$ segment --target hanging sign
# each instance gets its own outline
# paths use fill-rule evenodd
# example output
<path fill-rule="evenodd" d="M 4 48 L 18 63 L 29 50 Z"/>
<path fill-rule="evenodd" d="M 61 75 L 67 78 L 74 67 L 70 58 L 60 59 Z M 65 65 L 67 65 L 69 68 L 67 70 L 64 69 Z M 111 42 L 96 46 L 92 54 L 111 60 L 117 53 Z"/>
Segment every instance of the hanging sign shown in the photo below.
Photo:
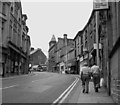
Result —
<path fill-rule="evenodd" d="M 96 10 L 104 9 L 108 9 L 108 0 L 93 0 L 93 9 Z"/>

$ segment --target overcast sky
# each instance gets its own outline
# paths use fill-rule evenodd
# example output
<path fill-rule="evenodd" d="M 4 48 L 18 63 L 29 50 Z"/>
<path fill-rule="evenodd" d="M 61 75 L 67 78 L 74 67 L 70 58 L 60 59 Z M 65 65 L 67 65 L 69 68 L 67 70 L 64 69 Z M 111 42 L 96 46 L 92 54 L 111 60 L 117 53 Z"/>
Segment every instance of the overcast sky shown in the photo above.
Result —
<path fill-rule="evenodd" d="M 59 37 L 63 37 L 63 34 L 67 34 L 68 36 L 68 38 L 73 38 L 76 36 L 77 32 L 83 29 L 87 22 L 91 14 L 93 7 L 93 5 L 92 0 L 55 0 L 57 2 L 54 2 L 54 0 L 36 0 L 31 1 L 25 0 L 21 0 L 22 4 L 22 8 L 23 14 L 27 14 L 28 18 L 27 22 L 27 26 L 29 27 L 29 34 L 31 38 L 31 41 L 32 47 L 37 48 L 41 48 L 44 53 L 48 56 L 49 42 L 51 39 L 53 34 L 55 35 L 56 39 Z M 60 2 L 61 1 L 63 2 Z"/>

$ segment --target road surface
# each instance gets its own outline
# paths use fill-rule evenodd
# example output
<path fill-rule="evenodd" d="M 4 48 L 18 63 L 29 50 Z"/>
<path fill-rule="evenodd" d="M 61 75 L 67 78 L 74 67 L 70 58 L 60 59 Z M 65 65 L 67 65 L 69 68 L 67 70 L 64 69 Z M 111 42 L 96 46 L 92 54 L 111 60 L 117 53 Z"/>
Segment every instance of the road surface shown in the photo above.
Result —
<path fill-rule="evenodd" d="M 62 102 L 66 100 L 64 99 L 68 97 L 68 95 L 69 95 L 69 99 L 65 99 L 68 100 L 72 97 L 69 94 L 74 94 L 74 90 L 77 85 L 79 81 L 77 78 L 79 76 L 74 75 L 70 75 L 54 73 L 44 72 L 37 72 L 35 73 L 22 76 L 12 77 L 6 79 L 2 79 L 2 89 L 1 87 L 2 93 L 2 103 L 57 103 L 57 101 L 61 101 Z M 68 102 L 67 100 L 66 102 Z"/>

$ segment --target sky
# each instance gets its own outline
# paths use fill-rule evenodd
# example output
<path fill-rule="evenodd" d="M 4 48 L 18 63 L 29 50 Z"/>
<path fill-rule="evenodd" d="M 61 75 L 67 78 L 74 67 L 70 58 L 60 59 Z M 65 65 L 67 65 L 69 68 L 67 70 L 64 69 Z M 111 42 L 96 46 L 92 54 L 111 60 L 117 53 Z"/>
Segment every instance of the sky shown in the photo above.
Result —
<path fill-rule="evenodd" d="M 58 37 L 63 37 L 63 34 L 67 34 L 67 37 L 73 39 L 76 35 L 78 31 L 82 30 L 87 23 L 89 19 L 93 9 L 93 4 L 91 0 L 30 0 L 21 0 L 22 6 L 22 12 L 23 14 L 27 14 L 28 19 L 27 20 L 27 25 L 29 28 L 28 36 L 29 35 L 31 39 L 31 47 L 37 48 L 41 48 L 42 50 L 48 58 L 49 42 L 53 36 L 51 35 L 55 35 L 57 41 Z"/>

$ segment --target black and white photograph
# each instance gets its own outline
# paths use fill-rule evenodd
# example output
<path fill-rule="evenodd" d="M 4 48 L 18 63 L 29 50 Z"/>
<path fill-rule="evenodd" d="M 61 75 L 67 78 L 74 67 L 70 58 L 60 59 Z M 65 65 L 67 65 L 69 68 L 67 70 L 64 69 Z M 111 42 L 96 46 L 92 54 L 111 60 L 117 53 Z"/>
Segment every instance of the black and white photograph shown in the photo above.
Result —
<path fill-rule="evenodd" d="M 3 105 L 70 105 L 83 105 L 81 104 L 90 105 L 120 105 L 120 0 L 0 0 L 0 104 Z"/>

